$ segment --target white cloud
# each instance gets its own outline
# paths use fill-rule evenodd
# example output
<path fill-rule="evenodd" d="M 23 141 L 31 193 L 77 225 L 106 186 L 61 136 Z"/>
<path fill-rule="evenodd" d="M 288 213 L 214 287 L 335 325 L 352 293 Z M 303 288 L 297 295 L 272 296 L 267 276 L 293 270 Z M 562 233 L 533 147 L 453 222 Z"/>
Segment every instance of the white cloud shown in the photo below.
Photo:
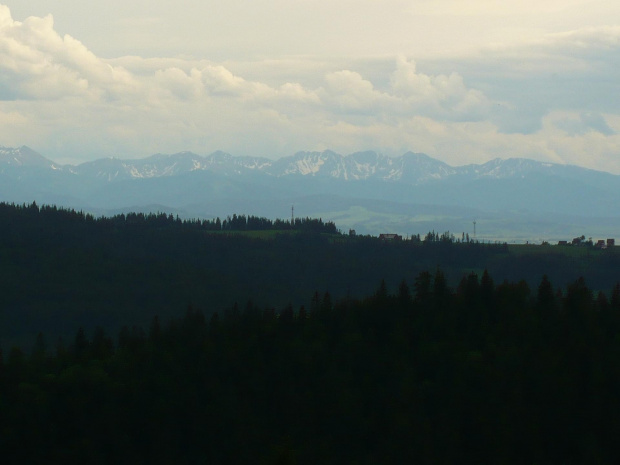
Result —
<path fill-rule="evenodd" d="M 596 49 L 617 49 L 620 45 L 620 26 L 588 27 L 560 33 L 549 34 L 540 40 L 541 45 L 554 49 L 567 49 L 571 53 L 577 50 Z"/>
<path fill-rule="evenodd" d="M 334 111 L 346 113 L 359 113 L 377 112 L 381 110 L 385 103 L 390 97 L 375 90 L 373 84 L 357 73 L 349 70 L 344 70 L 328 74 L 325 78 L 326 84 L 326 88 L 321 92 L 325 105 L 334 109 Z"/>
<path fill-rule="evenodd" d="M 194 68 L 188 73 L 178 68 L 157 69 L 154 77 L 158 86 L 170 92 L 170 98 L 178 98 L 182 100 L 201 98 L 204 93 L 204 87 L 202 83 L 202 73 Z"/>
<path fill-rule="evenodd" d="M 183 56 L 207 57 L 218 62 L 226 60 L 277 58 L 288 56 L 382 56 L 400 53 L 420 59 L 446 53 L 454 55 L 465 50 L 473 51 L 492 43 L 507 43 L 533 39 L 549 32 L 559 32 L 585 26 L 595 27 L 613 24 L 620 15 L 620 3 L 607 0 L 468 0 L 338 0 L 263 0 L 256 2 L 233 0 L 223 2 L 184 0 L 133 1 L 121 0 L 62 0 L 3 0 L 20 20 L 32 14 L 41 17 L 53 12 L 61 35 L 67 34 L 78 38 L 99 56 L 106 57 L 137 55 L 146 57 Z"/>
<path fill-rule="evenodd" d="M 288 82 L 278 87 L 277 96 L 287 103 L 303 103 L 316 105 L 320 103 L 320 98 L 315 92 L 305 89 L 301 84 Z"/>
<path fill-rule="evenodd" d="M 450 119 L 459 118 L 471 119 L 480 117 L 481 112 L 488 111 L 490 104 L 482 92 L 467 88 L 461 76 L 454 72 L 448 75 L 441 75 L 431 76 L 417 72 L 415 62 L 407 60 L 403 57 L 398 57 L 396 70 L 391 76 L 391 86 L 395 94 L 411 104 L 418 111 L 428 115 L 433 115 Z"/>
<path fill-rule="evenodd" d="M 609 57 L 617 56 L 620 51 L 620 26 L 601 26 L 599 27 L 588 27 L 554 33 L 543 34 L 536 38 L 517 42 L 507 45 L 490 46 L 483 49 L 480 59 L 492 62 L 502 61 L 506 63 L 512 62 L 510 67 L 505 66 L 504 70 L 513 76 L 537 73 L 553 72 L 558 73 L 566 72 L 591 75 L 604 70 L 619 74 L 620 70 Z"/>
<path fill-rule="evenodd" d="M 59 33 L 52 16 L 31 17 L 15 22 L 6 6 L 0 4 L 0 145 L 31 145 L 54 160 L 76 162 L 103 156 L 138 157 L 160 152 L 191 150 L 205 154 L 220 149 L 233 153 L 280 157 L 300 150 L 333 149 L 343 153 L 371 149 L 394 155 L 410 150 L 423 152 L 454 164 L 481 162 L 497 157 L 520 156 L 558 162 L 569 162 L 620 173 L 620 164 L 613 161 L 620 152 L 617 82 L 620 72 L 611 57 L 619 57 L 620 31 L 617 27 L 591 27 L 568 32 L 543 35 L 537 40 L 521 40 L 514 46 L 488 48 L 478 54 L 458 59 L 414 60 L 397 49 L 389 57 L 344 58 L 315 56 L 265 57 L 244 61 L 186 58 L 181 56 L 146 58 L 131 56 L 104 59 L 72 36 Z M 141 30 L 163 26 L 156 11 L 142 23 Z M 364 1 L 360 11 L 378 11 L 380 4 Z M 314 7 L 313 2 L 300 0 L 296 3 L 304 12 Z M 398 2 L 401 12 L 410 2 Z M 565 6 L 575 9 L 577 0 Z M 504 14 L 497 5 L 494 14 Z"/>
<path fill-rule="evenodd" d="M 68 35 L 61 37 L 55 32 L 53 18 L 49 15 L 43 18 L 29 17 L 23 22 L 13 21 L 7 8 L 3 7 L 0 11 L 2 26 L 0 30 L 0 68 L 5 76 L 3 82 L 8 92 L 19 98 L 31 99 L 58 99 L 77 95 L 94 98 L 102 92 L 109 98 L 116 98 L 121 94 L 138 90 L 137 86 L 131 75 L 121 68 L 111 66 L 95 56 L 82 43 Z"/>
<path fill-rule="evenodd" d="M 423 0 L 418 2 L 410 8 L 419 14 L 430 15 L 443 15 L 448 14 L 458 16 L 511 16 L 559 14 L 570 11 L 591 7 L 593 2 L 589 0 L 547 0 L 543 2 L 536 0 L 505 1 L 501 2 L 494 0 L 480 0 L 465 2 L 458 0 Z"/>

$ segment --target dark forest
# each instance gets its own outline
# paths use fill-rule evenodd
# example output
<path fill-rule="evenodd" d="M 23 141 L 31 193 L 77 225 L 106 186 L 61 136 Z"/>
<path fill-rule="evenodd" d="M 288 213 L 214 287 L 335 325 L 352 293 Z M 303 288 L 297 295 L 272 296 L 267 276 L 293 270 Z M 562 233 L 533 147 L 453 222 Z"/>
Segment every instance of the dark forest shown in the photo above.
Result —
<path fill-rule="evenodd" d="M 612 281 L 618 269 L 616 250 L 576 254 L 551 247 L 530 253 L 516 253 L 504 244 L 455 243 L 451 241 L 393 242 L 339 234 L 333 224 L 307 219 L 298 224 L 265 222 L 266 235 L 246 234 L 249 228 L 210 229 L 214 222 L 184 221 L 162 214 L 99 218 L 55 207 L 0 205 L 2 274 L 0 388 L 0 449 L 4 463 L 261 463 L 265 464 L 486 463 L 618 463 L 620 450 L 616 445 L 620 424 L 620 285 Z"/>

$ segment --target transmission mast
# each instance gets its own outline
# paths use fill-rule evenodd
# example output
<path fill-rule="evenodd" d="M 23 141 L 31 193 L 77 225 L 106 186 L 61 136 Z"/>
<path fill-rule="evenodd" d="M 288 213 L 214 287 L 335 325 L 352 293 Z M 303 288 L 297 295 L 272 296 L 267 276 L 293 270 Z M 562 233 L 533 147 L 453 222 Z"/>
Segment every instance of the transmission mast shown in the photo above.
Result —
<path fill-rule="evenodd" d="M 474 233 L 474 241 L 476 238 L 476 220 L 473 221 Z"/>
<path fill-rule="evenodd" d="M 291 228 L 295 227 L 294 226 L 294 205 L 292 205 L 291 210 Z"/>

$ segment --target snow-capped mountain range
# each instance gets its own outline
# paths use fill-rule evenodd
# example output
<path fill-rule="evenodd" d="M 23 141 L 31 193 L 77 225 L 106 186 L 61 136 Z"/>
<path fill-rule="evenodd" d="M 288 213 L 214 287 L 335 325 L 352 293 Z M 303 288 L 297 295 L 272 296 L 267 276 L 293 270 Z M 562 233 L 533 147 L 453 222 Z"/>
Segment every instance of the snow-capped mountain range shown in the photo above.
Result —
<path fill-rule="evenodd" d="M 4 172 L 7 166 L 58 170 L 68 172 L 78 176 L 91 177 L 113 181 L 135 178 L 143 179 L 177 175 L 195 171 L 209 171 L 222 175 L 230 176 L 260 172 L 273 177 L 296 176 L 326 177 L 347 181 L 374 180 L 381 181 L 393 181 L 416 185 L 453 177 L 481 178 L 486 177 L 499 179 L 523 176 L 536 172 L 554 176 L 569 175 L 591 171 L 580 167 L 538 162 L 527 159 L 495 159 L 483 164 L 476 164 L 454 167 L 421 153 L 408 152 L 398 157 L 389 157 L 372 151 L 358 152 L 344 156 L 329 150 L 321 152 L 302 152 L 276 160 L 258 157 L 242 156 L 237 157 L 218 151 L 206 156 L 201 156 L 191 152 L 182 152 L 174 154 L 158 154 L 142 159 L 131 159 L 105 158 L 76 165 L 61 165 L 49 160 L 26 146 L 18 148 L 0 147 L 0 172 Z"/>
<path fill-rule="evenodd" d="M 127 210 L 170 210 L 191 217 L 209 217 L 240 213 L 284 218 L 292 203 L 302 214 L 332 219 L 341 227 L 350 227 L 369 233 L 390 231 L 410 233 L 424 223 L 423 230 L 466 229 L 460 225 L 476 216 L 480 229 L 484 215 L 494 219 L 496 238 L 501 230 L 523 229 L 523 235 L 563 234 L 566 229 L 587 235 L 583 228 L 593 224 L 606 225 L 606 232 L 620 228 L 620 176 L 573 166 L 539 162 L 527 159 L 497 159 L 481 164 L 452 166 L 424 154 L 408 152 L 398 157 L 390 157 L 371 151 L 359 152 L 344 156 L 332 151 L 302 152 L 276 160 L 216 152 L 204 157 L 187 151 L 169 155 L 158 154 L 142 159 L 127 160 L 106 158 L 75 165 L 60 165 L 24 146 L 19 148 L 0 147 L 0 201 L 47 203 L 105 213 Z"/>

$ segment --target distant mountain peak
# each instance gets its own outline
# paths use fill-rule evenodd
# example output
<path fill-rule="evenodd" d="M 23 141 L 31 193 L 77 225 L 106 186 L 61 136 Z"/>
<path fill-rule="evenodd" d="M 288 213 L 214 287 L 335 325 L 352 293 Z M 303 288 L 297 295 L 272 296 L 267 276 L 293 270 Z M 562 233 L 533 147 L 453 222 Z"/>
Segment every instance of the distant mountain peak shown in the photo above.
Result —
<path fill-rule="evenodd" d="M 59 169 L 61 165 L 58 165 L 27 146 L 24 145 L 18 148 L 0 147 L 0 166 L 25 167 L 51 169 Z"/>

